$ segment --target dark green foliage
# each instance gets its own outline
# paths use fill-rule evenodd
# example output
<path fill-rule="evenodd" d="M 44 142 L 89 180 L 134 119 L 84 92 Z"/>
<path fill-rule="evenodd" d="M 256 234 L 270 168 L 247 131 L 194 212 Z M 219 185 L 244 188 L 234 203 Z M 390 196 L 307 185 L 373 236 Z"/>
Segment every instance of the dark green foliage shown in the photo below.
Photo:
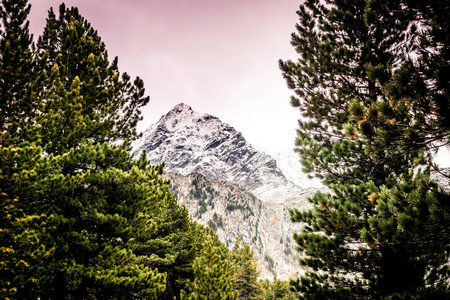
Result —
<path fill-rule="evenodd" d="M 213 217 L 213 221 L 216 223 L 218 228 L 224 227 L 223 226 L 223 219 L 221 215 L 220 217 L 216 214 L 218 213 L 214 213 Z"/>
<path fill-rule="evenodd" d="M 48 215 L 50 220 L 48 224 L 42 224 L 46 234 L 42 239 L 44 243 L 54 248 L 53 262 L 45 266 L 55 274 L 43 296 L 55 298 L 66 297 L 84 298 L 90 295 L 97 298 L 105 297 L 109 298 L 119 296 L 127 298 L 134 294 L 153 297 L 165 290 L 165 275 L 159 274 L 151 266 L 149 257 L 138 256 L 134 251 L 135 239 L 151 239 L 155 229 L 155 222 L 152 227 L 152 206 L 156 199 L 165 200 L 158 192 L 158 187 L 164 187 L 164 182 L 158 176 L 161 172 L 147 166 L 148 162 L 140 161 L 135 163 L 130 161 L 128 152 L 122 147 L 112 147 L 106 144 L 83 144 L 77 153 L 71 152 L 53 166 L 55 171 L 43 178 L 43 182 L 38 181 L 38 184 L 45 187 L 46 192 L 33 201 L 36 206 L 33 210 Z M 91 166 L 86 170 L 73 175 L 64 174 L 64 170 L 75 166 Z M 148 187 L 146 182 L 154 180 L 153 188 Z"/>
<path fill-rule="evenodd" d="M 375 178 L 383 184 L 388 175 L 398 171 L 398 161 L 390 159 L 396 152 L 375 151 L 371 141 L 366 147 L 366 141 L 361 140 L 361 135 L 369 135 L 372 127 L 373 113 L 361 115 L 362 108 L 372 109 L 383 98 L 381 88 L 392 76 L 392 64 L 399 56 L 404 48 L 396 44 L 406 42 L 404 32 L 410 23 L 395 17 L 380 4 L 360 0 L 353 3 L 341 2 L 335 4 L 340 6 L 334 10 L 335 5 L 324 6 L 318 1 L 307 1 L 300 9 L 299 14 L 301 21 L 297 26 L 298 33 L 293 35 L 292 43 L 301 57 L 297 62 L 280 62 L 280 66 L 290 87 L 295 89 L 296 96 L 292 96 L 292 104 L 301 110 L 303 117 L 299 124 L 297 143 L 297 151 L 302 155 L 302 163 L 306 171 L 314 171 L 328 183 L 336 183 L 343 179 L 361 182 Z M 400 3 L 385 3 L 393 10 L 400 9 Z M 354 124 L 359 126 L 356 130 L 351 130 L 347 127 Z M 417 153 L 405 153 L 412 156 Z M 397 51 L 391 52 L 392 47 Z M 387 122 L 387 116 L 383 120 Z"/>
<path fill-rule="evenodd" d="M 249 206 L 248 203 L 243 204 L 241 203 L 227 203 L 226 208 L 227 210 L 231 212 L 236 210 L 240 210 L 247 213 L 246 217 L 255 215 Z"/>
<path fill-rule="evenodd" d="M 230 203 L 228 203 L 226 207 L 227 210 L 231 212 L 237 209 L 241 209 L 243 207 Z"/>
<path fill-rule="evenodd" d="M 214 206 L 214 197 L 216 193 L 211 187 L 209 183 L 203 179 L 203 175 L 199 174 L 194 174 L 195 177 L 192 182 L 193 188 L 189 192 L 191 198 L 198 199 L 198 203 L 199 207 L 196 214 L 200 218 L 208 210 L 207 206 L 210 206 L 213 210 Z"/>
<path fill-rule="evenodd" d="M 7 222 L 2 223 L 2 238 L 19 241 L 4 248 L 6 267 L 2 271 L 10 281 L 1 287 L 10 286 L 16 288 L 13 296 L 19 298 L 41 297 L 62 298 L 66 297 L 87 298 L 117 297 L 130 298 L 132 294 L 153 297 L 165 290 L 165 276 L 148 266 L 149 257 L 139 257 L 133 252 L 134 238 L 150 238 L 156 228 L 149 223 L 153 200 L 158 195 L 156 186 L 163 186 L 164 182 L 159 178 L 160 170 L 148 167 L 148 162 L 142 161 L 132 162 L 123 146 L 112 147 L 106 144 L 91 145 L 82 144 L 77 152 L 71 151 L 61 156 L 42 156 L 42 149 L 34 146 L 26 148 L 2 147 L 2 159 L 14 161 L 14 167 L 2 166 L 2 204 L 6 204 L 13 211 L 15 219 L 9 213 L 4 216 Z M 63 171 L 76 166 L 85 166 L 75 174 L 68 174 Z M 146 184 L 152 177 L 155 182 L 155 188 L 151 188 Z M 14 265 L 15 260 L 22 263 Z"/>
<path fill-rule="evenodd" d="M 263 291 L 263 299 L 270 300 L 274 300 L 278 299 L 283 300 L 291 300 L 298 299 L 295 294 L 295 293 L 290 291 L 290 285 L 288 281 L 284 281 L 274 278 L 274 281 L 269 281 L 268 279 L 260 280 Z"/>
<path fill-rule="evenodd" d="M 223 220 L 222 216 L 218 217 L 217 213 L 214 213 L 213 218 L 208 221 L 208 225 L 215 233 L 217 230 L 217 228 L 222 228 L 223 226 Z"/>
<path fill-rule="evenodd" d="M 198 243 L 203 242 L 203 237 L 197 233 L 198 229 L 196 224 L 193 223 L 189 217 L 187 209 L 178 205 L 176 200 L 169 191 L 167 183 L 165 180 L 161 186 L 157 181 L 152 181 L 150 185 L 158 190 L 158 194 L 153 199 L 151 214 L 151 222 L 147 225 L 156 224 L 155 230 L 149 236 L 136 237 L 134 240 L 135 253 L 143 258 L 143 262 L 162 273 L 166 273 L 166 288 L 163 294 L 159 296 L 159 299 L 173 299 L 174 296 L 178 297 L 181 289 L 184 285 L 183 281 L 192 277 L 193 273 L 192 264 L 198 252 Z M 150 257 L 146 261 L 145 257 Z"/>
<path fill-rule="evenodd" d="M 24 129 L 24 121 L 25 117 L 32 113 L 32 104 L 28 88 L 32 85 L 31 82 L 33 65 L 31 48 L 32 36 L 29 34 L 27 17 L 30 10 L 30 5 L 28 5 L 26 0 L 19 1 L 2 1 L 0 7 L 0 17 L 2 21 L 0 31 L 1 35 L 0 44 L 0 53 L 1 53 L 0 66 L 0 145 L 4 145 L 18 132 Z"/>
<path fill-rule="evenodd" d="M 438 147 L 448 142 L 450 123 L 448 116 L 450 115 L 449 79 L 450 41 L 450 25 L 449 20 L 450 6 L 447 0 L 439 0 L 427 2 L 412 0 L 404 1 L 407 6 L 403 13 L 420 24 L 416 34 L 415 50 L 419 60 L 408 60 L 401 66 L 385 89 L 386 94 L 390 96 L 392 100 L 398 101 L 401 106 L 415 111 L 415 114 L 409 114 L 409 118 L 393 123 L 391 129 L 401 133 L 401 137 L 395 142 L 412 147 L 423 147 L 434 148 L 438 140 Z"/>
<path fill-rule="evenodd" d="M 216 223 L 211 220 L 209 220 L 208 223 L 208 227 L 210 228 L 215 232 L 217 231 L 217 227 Z"/>
<path fill-rule="evenodd" d="M 230 272 L 229 261 L 221 257 L 217 247 L 215 247 L 212 239 L 208 237 L 200 255 L 195 259 L 193 267 L 194 269 L 195 279 L 188 286 L 189 293 L 182 291 L 181 295 L 181 299 L 199 300 L 202 299 L 215 299 L 219 300 L 226 299 L 237 299 L 237 294 L 233 289 Z"/>
<path fill-rule="evenodd" d="M 200 217 L 207 211 L 207 207 L 205 202 L 203 200 L 199 200 L 199 209 L 197 211 L 197 216 Z"/>
<path fill-rule="evenodd" d="M 149 97 L 144 96 L 145 91 L 142 80 L 138 78 L 130 82 L 130 77 L 127 73 L 120 74 L 118 70 L 118 59 L 109 62 L 105 45 L 95 30 L 91 26 L 79 13 L 77 8 L 68 9 L 62 4 L 57 17 L 51 8 L 43 34 L 39 38 L 37 44 L 39 51 L 38 63 L 40 70 L 39 84 L 47 91 L 39 90 L 40 97 L 55 99 L 55 101 L 42 103 L 41 109 L 52 118 L 40 120 L 45 134 L 42 142 L 53 144 L 47 148 L 51 151 L 61 151 L 75 147 L 81 140 L 88 140 L 94 142 L 112 142 L 125 139 L 131 140 L 137 137 L 136 124 L 141 118 L 140 108 L 149 102 Z M 62 111 L 59 102 L 63 102 L 66 110 Z"/>
<path fill-rule="evenodd" d="M 305 172 L 312 172 L 328 186 L 332 193 L 318 193 L 310 200 L 314 205 L 313 209 L 305 212 L 293 211 L 291 217 L 293 221 L 305 223 L 305 229 L 294 237 L 300 249 L 305 255 L 299 262 L 312 270 L 294 284 L 295 289 L 306 299 L 376 299 L 386 297 L 406 298 L 415 294 L 443 295 L 448 292 L 448 269 L 446 265 L 450 252 L 450 197 L 429 179 L 430 170 L 436 167 L 430 161 L 432 149 L 448 144 L 449 101 L 448 92 L 448 72 L 440 73 L 448 68 L 448 44 L 449 8 L 448 1 L 435 1 L 431 3 L 419 1 L 327 1 L 326 5 L 320 1 L 310 0 L 300 6 L 297 33 L 292 35 L 292 43 L 299 55 L 298 61 L 279 62 L 289 87 L 296 91 L 290 103 L 301 110 L 296 146 Z"/>
<path fill-rule="evenodd" d="M 274 261 L 269 255 L 265 254 L 264 258 L 265 260 L 268 264 L 269 271 L 270 269 L 272 272 L 275 263 Z"/>
<path fill-rule="evenodd" d="M 202 199 L 202 194 L 200 189 L 195 189 L 194 193 L 193 194 L 194 198 L 197 199 Z"/>
<path fill-rule="evenodd" d="M 258 280 L 259 272 L 257 263 L 253 256 L 253 252 L 248 245 L 240 246 L 240 238 L 238 238 L 232 252 L 230 253 L 232 265 L 232 273 L 233 287 L 238 293 L 238 299 L 264 299 L 262 296 L 262 289 Z"/>

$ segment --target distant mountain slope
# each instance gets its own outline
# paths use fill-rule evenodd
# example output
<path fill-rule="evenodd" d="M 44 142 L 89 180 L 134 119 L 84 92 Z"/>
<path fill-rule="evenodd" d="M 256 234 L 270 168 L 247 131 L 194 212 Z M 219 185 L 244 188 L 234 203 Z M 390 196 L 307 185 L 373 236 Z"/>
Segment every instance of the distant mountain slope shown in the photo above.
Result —
<path fill-rule="evenodd" d="M 298 196 L 304 201 L 286 201 L 282 203 L 276 203 L 262 202 L 253 195 L 235 184 L 211 180 L 199 174 L 192 174 L 187 176 L 171 173 L 165 174 L 171 181 L 171 190 L 177 198 L 179 203 L 187 207 L 192 218 L 202 224 L 210 227 L 216 232 L 222 242 L 230 248 L 234 245 L 237 236 L 241 237 L 243 242 L 252 248 L 261 270 L 261 277 L 270 278 L 275 275 L 279 278 L 284 279 L 292 278 L 303 272 L 298 263 L 299 254 L 295 250 L 295 243 L 292 237 L 293 233 L 301 230 L 301 225 L 290 223 L 289 210 L 295 208 L 304 209 L 306 204 L 306 198 L 313 194 L 312 190 Z"/>
<path fill-rule="evenodd" d="M 324 187 L 320 180 L 316 178 L 309 178 L 307 174 L 302 172 L 302 166 L 300 162 L 300 157 L 298 153 L 294 152 L 294 150 L 279 152 L 271 156 L 276 160 L 278 166 L 282 172 L 285 177 L 290 181 L 299 186 L 305 189 L 310 188 L 320 188 Z"/>
<path fill-rule="evenodd" d="M 134 145 L 135 155 L 140 155 L 144 150 L 152 163 L 157 164 L 165 162 L 165 170 L 185 175 L 193 173 L 199 173 L 211 179 L 235 183 L 252 192 L 264 201 L 277 202 L 281 201 L 280 195 L 288 193 L 299 193 L 302 189 L 288 180 L 277 166 L 277 162 L 272 158 L 264 153 L 257 150 L 247 143 L 242 134 L 229 125 L 220 121 L 217 117 L 206 114 L 201 114 L 194 111 L 188 105 L 180 103 L 158 121 L 147 129 L 144 133 L 143 138 Z"/>

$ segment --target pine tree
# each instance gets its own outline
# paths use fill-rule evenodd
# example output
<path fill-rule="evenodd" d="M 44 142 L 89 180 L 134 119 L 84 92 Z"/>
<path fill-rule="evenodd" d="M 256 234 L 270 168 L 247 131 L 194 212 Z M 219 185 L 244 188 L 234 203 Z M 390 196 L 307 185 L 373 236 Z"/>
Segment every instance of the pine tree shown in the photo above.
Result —
<path fill-rule="evenodd" d="M 40 223 L 45 220 L 45 216 L 26 213 L 20 206 L 24 199 L 23 195 L 33 187 L 37 166 L 40 161 L 41 149 L 25 139 L 30 125 L 29 118 L 32 112 L 32 98 L 28 92 L 32 76 L 32 57 L 31 44 L 32 38 L 29 32 L 27 18 L 30 8 L 26 1 L 12 1 L 2 0 L 0 6 L 1 33 L 0 42 L 0 171 L 0 205 L 2 209 L 0 216 L 0 298 L 15 298 L 20 290 L 26 290 L 33 294 L 38 294 L 44 285 L 47 272 L 45 265 L 51 255 L 52 250 L 41 243 L 39 237 Z"/>
<path fill-rule="evenodd" d="M 214 246 L 213 239 L 209 237 L 206 241 L 200 255 L 195 259 L 193 267 L 195 278 L 192 283 L 188 285 L 189 293 L 185 293 L 184 289 L 181 293 L 181 299 L 198 300 L 205 299 L 229 299 L 227 300 L 237 299 L 237 293 L 233 290 L 231 274 L 230 273 L 229 261 L 220 257 L 218 247 Z"/>
<path fill-rule="evenodd" d="M 51 9 L 45 29 L 35 48 L 27 34 L 27 25 L 8 30 L 29 43 L 22 47 L 23 57 L 9 63 L 11 69 L 28 66 L 29 73 L 23 72 L 20 80 L 5 77 L 4 86 L 17 98 L 3 102 L 8 109 L 1 110 L 11 116 L 14 126 L 3 123 L 1 150 L 0 199 L 4 210 L 1 215 L 1 296 L 20 298 L 145 298 L 172 299 L 179 296 L 185 282 L 194 278 L 193 263 L 211 232 L 191 221 L 184 207 L 180 207 L 169 191 L 168 181 L 162 179 L 163 166 L 150 166 L 144 155 L 136 161 L 130 154 L 129 142 L 137 137 L 136 122 L 141 119 L 140 108 L 148 102 L 142 82 L 139 78 L 130 83 L 130 76 L 118 72 L 117 58 L 109 63 L 106 48 L 97 33 L 75 8 L 68 9 L 61 5 L 58 18 Z M 24 0 L 18 7 L 5 5 L 4 19 L 16 13 L 25 21 L 29 8 Z M 228 252 L 214 234 L 213 244 L 222 261 Z M 20 114 L 11 112 L 11 102 Z"/>
<path fill-rule="evenodd" d="M 449 254 L 449 195 L 429 180 L 429 167 L 423 166 L 424 171 L 417 171 L 417 165 L 424 164 L 431 166 L 429 147 L 433 141 L 448 142 L 447 123 L 448 95 L 445 87 L 449 84 L 446 75 L 436 75 L 435 71 L 448 69 L 448 60 L 442 60 L 439 53 L 447 51 L 448 44 L 437 28 L 448 25 L 448 5 L 438 1 L 435 7 L 410 1 L 329 1 L 325 3 L 311 0 L 300 6 L 297 33 L 292 35 L 292 43 L 300 57 L 298 61 L 279 62 L 289 87 L 296 91 L 290 102 L 302 112 L 296 144 L 305 171 L 312 172 L 328 186 L 332 193 L 317 193 L 311 200 L 315 207 L 307 212 L 292 211 L 292 221 L 305 222 L 305 230 L 294 237 L 304 255 L 300 263 L 312 271 L 297 281 L 295 288 L 307 299 L 375 299 L 392 296 L 410 298 L 414 295 L 436 297 L 448 293 L 446 264 Z M 435 45 L 433 59 L 424 54 L 429 45 Z M 445 17 L 435 17 L 431 12 L 439 9 Z M 416 42 L 424 38 L 429 44 Z M 440 93 L 436 89 L 436 85 L 444 88 Z"/>
<path fill-rule="evenodd" d="M 0 7 L 0 17 L 2 21 L 0 32 L 1 36 L 0 43 L 0 51 L 1 55 L 0 62 L 0 131 L 0 144 L 5 145 L 11 134 L 15 133 L 23 129 L 24 124 L 20 124 L 23 120 L 25 114 L 31 113 L 32 106 L 29 98 L 25 98 L 26 88 L 31 83 L 32 61 L 31 45 L 32 37 L 29 33 L 27 17 L 30 10 L 30 5 L 27 5 L 27 0 L 15 1 L 10 1 L 2 0 Z"/>
<path fill-rule="evenodd" d="M 272 282 L 269 279 L 261 280 L 261 283 L 263 290 L 264 299 L 269 300 L 274 300 L 278 299 L 287 300 L 293 300 L 298 299 L 294 293 L 290 291 L 290 286 L 289 281 L 285 281 L 281 280 L 275 277 Z"/>
<path fill-rule="evenodd" d="M 232 252 L 230 253 L 232 266 L 233 287 L 238 293 L 238 299 L 263 299 L 261 286 L 258 280 L 259 272 L 257 263 L 253 256 L 253 252 L 247 244 L 240 248 L 240 238 L 238 238 Z"/>
<path fill-rule="evenodd" d="M 138 76 L 132 83 L 127 73 L 120 74 L 118 68 L 118 57 L 109 63 L 106 47 L 96 31 L 92 28 L 91 24 L 80 15 L 77 7 L 67 8 L 62 4 L 59 9 L 59 17 L 51 8 L 43 34 L 38 39 L 37 45 L 39 52 L 38 65 L 40 69 L 41 97 L 45 98 L 62 96 L 61 92 L 74 90 L 76 84 L 78 96 L 76 106 L 70 109 L 75 110 L 82 116 L 67 118 L 67 112 L 61 110 L 76 103 L 64 103 L 62 107 L 58 107 L 52 102 L 43 104 L 42 110 L 51 115 L 46 119 L 39 122 L 44 125 L 42 143 L 51 143 L 47 150 L 53 153 L 76 147 L 81 141 L 86 140 L 99 143 L 104 142 L 111 143 L 127 139 L 132 140 L 137 137 L 136 126 L 137 122 L 142 119 L 140 108 L 148 103 L 149 97 L 145 95 L 144 83 Z M 55 67 L 58 71 L 58 78 L 51 77 Z M 47 90 L 54 89 L 49 96 Z"/>
<path fill-rule="evenodd" d="M 164 181 L 164 186 L 159 186 L 158 200 L 153 205 L 151 220 L 157 225 L 149 236 L 135 237 L 133 241 L 136 254 L 148 257 L 145 261 L 146 265 L 156 268 L 160 272 L 166 274 L 166 288 L 163 294 L 160 295 L 158 299 L 168 299 L 179 298 L 181 289 L 184 288 L 185 281 L 193 278 L 193 271 L 192 264 L 199 251 L 198 251 L 205 239 L 205 234 L 200 226 L 192 221 L 189 216 L 187 209 L 183 206 L 179 206 L 175 197 L 169 192 L 168 181 Z"/>

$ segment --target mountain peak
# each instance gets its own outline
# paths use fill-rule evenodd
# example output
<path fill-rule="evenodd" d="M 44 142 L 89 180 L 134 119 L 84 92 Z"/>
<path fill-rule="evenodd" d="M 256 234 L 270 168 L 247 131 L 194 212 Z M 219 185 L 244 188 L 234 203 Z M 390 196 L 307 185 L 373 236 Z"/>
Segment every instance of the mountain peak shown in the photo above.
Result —
<path fill-rule="evenodd" d="M 172 132 L 180 130 L 191 129 L 205 133 L 205 134 L 212 131 L 220 131 L 225 125 L 225 127 L 229 125 L 221 122 L 217 117 L 204 113 L 199 113 L 195 111 L 189 106 L 184 103 L 179 103 L 170 111 L 166 115 L 162 117 L 158 123 L 157 123 L 159 127 L 163 126 L 167 130 Z"/>
<path fill-rule="evenodd" d="M 197 112 L 194 112 L 192 108 L 184 103 L 179 103 L 171 110 L 164 116 L 163 115 L 162 119 L 167 121 L 174 120 L 179 120 L 177 121 L 189 119 Z"/>
<path fill-rule="evenodd" d="M 154 164 L 165 162 L 165 170 L 185 175 L 193 173 L 199 173 L 211 179 L 235 183 L 254 193 L 259 196 L 270 191 L 274 193 L 278 187 L 288 187 L 292 190 L 293 184 L 287 180 L 278 167 L 276 161 L 268 155 L 258 151 L 248 144 L 242 134 L 229 125 L 220 121 L 217 117 L 202 113 L 195 112 L 190 106 L 180 103 L 147 130 L 135 148 L 136 157 L 145 150 L 149 160 Z"/>
<path fill-rule="evenodd" d="M 191 107 L 186 104 L 182 102 L 178 104 L 169 112 L 169 114 L 171 113 L 176 114 L 180 113 L 184 111 L 193 111 Z"/>

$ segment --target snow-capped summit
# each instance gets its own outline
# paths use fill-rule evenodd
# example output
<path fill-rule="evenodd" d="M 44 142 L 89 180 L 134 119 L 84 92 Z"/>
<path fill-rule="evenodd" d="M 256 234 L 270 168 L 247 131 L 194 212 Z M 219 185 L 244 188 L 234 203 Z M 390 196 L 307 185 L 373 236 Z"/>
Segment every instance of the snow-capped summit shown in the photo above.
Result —
<path fill-rule="evenodd" d="M 195 127 L 196 129 L 201 130 L 205 133 L 216 130 L 220 130 L 225 126 L 218 118 L 205 113 L 204 114 L 193 111 L 191 107 L 183 103 L 177 105 L 164 117 L 166 128 L 172 132 L 178 130 L 185 128 L 191 128 Z"/>
<path fill-rule="evenodd" d="M 215 180 L 231 182 L 240 185 L 247 190 L 253 193 L 264 201 L 277 202 L 284 201 L 280 195 L 286 192 L 295 193 L 301 192 L 302 189 L 286 179 L 273 158 L 257 150 L 247 143 L 242 134 L 229 125 L 220 121 L 217 117 L 196 112 L 188 105 L 180 103 L 144 132 L 143 136 L 134 146 L 136 157 L 145 150 L 150 161 L 154 164 L 165 163 L 165 171 L 174 172 L 184 175 L 198 173 Z"/>

